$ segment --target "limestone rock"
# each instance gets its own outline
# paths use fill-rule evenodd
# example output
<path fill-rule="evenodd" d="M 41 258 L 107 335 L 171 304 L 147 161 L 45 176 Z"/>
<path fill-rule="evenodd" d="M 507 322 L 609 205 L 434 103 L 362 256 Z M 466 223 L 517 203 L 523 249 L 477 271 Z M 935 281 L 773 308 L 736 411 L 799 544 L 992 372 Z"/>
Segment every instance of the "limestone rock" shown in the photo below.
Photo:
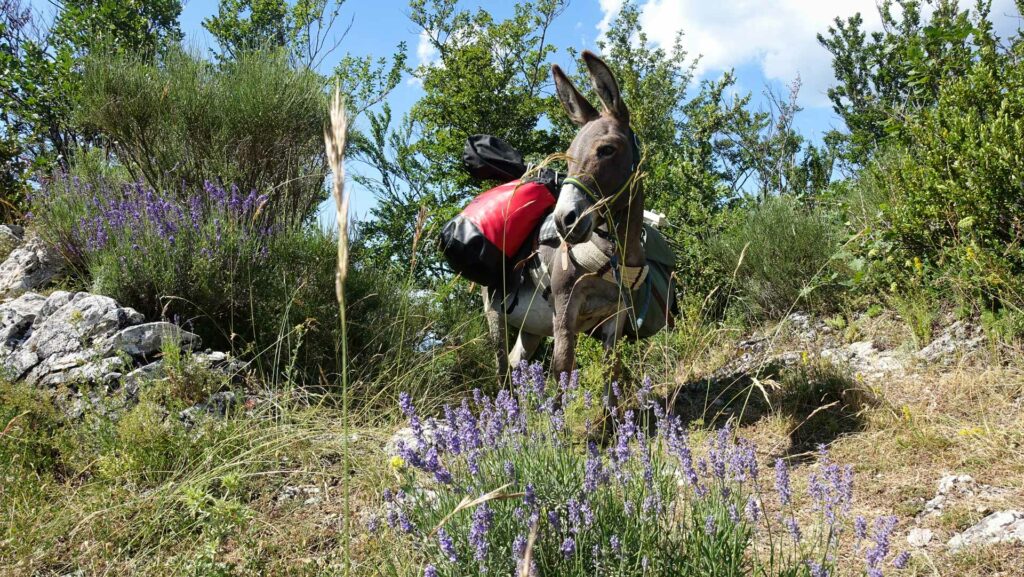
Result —
<path fill-rule="evenodd" d="M 944 330 L 940 336 L 916 353 L 916 357 L 928 363 L 949 363 L 955 361 L 958 357 L 978 349 L 984 344 L 985 338 L 979 326 L 963 321 L 957 321 Z"/>
<path fill-rule="evenodd" d="M 14 249 L 0 266 L 0 296 L 14 296 L 49 285 L 64 274 L 65 264 L 63 257 L 38 236 L 30 236 L 24 243 Z"/>
<path fill-rule="evenodd" d="M 917 528 L 911 529 L 907 536 L 907 540 L 908 544 L 914 547 L 924 547 L 933 539 L 933 531 L 926 528 L 921 528 Z"/>
<path fill-rule="evenodd" d="M 23 239 L 23 231 L 22 227 L 15 225 L 0 225 L 0 260 L 5 260 L 13 250 L 21 244 Z"/>
<path fill-rule="evenodd" d="M 16 299 L 0 305 L 0 360 L 9 354 L 29 336 L 30 329 L 42 310 L 46 297 L 33 293 L 25 293 Z"/>
<path fill-rule="evenodd" d="M 67 378 L 91 375 L 92 371 L 82 367 L 102 360 L 104 356 L 93 349 L 94 343 L 108 339 L 121 329 L 142 322 L 143 316 L 133 309 L 119 307 L 115 301 L 107 297 L 85 293 L 72 294 L 60 292 L 53 295 L 43 304 L 36 322 L 32 326 L 31 333 L 11 357 L 8 363 L 15 374 L 15 378 L 22 378 L 33 385 L 54 385 L 65 381 L 56 373 L 67 373 Z M 102 362 L 94 370 L 112 372 L 113 362 Z"/>
<path fill-rule="evenodd" d="M 977 524 L 950 539 L 948 545 L 951 551 L 957 551 L 967 546 L 993 544 L 1013 541 L 1024 542 L 1024 511 L 1014 510 L 1005 510 L 990 514 Z"/>
<path fill-rule="evenodd" d="M 189 350 L 199 345 L 200 340 L 198 336 L 182 329 L 176 325 L 166 322 L 151 322 L 130 326 L 123 329 L 110 338 L 103 351 L 103 356 L 110 356 L 122 352 L 134 357 L 148 358 L 162 351 L 165 342 L 175 342 L 183 349 Z"/>
<path fill-rule="evenodd" d="M 434 444 L 439 435 L 449 433 L 451 429 L 446 423 L 439 422 L 435 419 L 431 418 L 426 420 L 422 423 L 422 438 L 427 447 L 421 446 L 421 444 L 411 427 L 405 427 L 396 431 L 385 445 L 385 451 L 387 455 L 392 456 L 398 455 L 400 446 L 419 452 Z"/>

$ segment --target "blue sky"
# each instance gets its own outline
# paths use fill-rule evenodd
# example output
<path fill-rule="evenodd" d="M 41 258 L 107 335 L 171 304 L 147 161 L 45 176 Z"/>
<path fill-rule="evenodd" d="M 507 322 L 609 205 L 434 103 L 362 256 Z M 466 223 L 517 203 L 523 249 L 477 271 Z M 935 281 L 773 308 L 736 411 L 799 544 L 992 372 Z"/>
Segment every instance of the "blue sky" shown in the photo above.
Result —
<path fill-rule="evenodd" d="M 802 84 L 799 103 L 805 108 L 796 118 L 797 129 L 810 138 L 817 139 L 830 128 L 840 126 L 827 101 L 826 90 L 833 81 L 829 55 L 816 41 L 816 33 L 824 32 L 835 17 L 862 12 L 867 30 L 881 28 L 874 0 L 642 0 L 635 0 L 641 8 L 641 23 L 654 44 L 669 47 L 678 31 L 684 31 L 683 47 L 691 57 L 701 56 L 698 66 L 699 79 L 720 77 L 725 70 L 735 70 L 738 93 L 753 93 L 755 106 L 763 106 L 766 87 L 783 94 L 798 75 Z M 347 0 L 341 8 L 338 29 L 352 21 L 351 29 L 339 48 L 324 61 L 323 72 L 329 72 L 344 54 L 388 56 L 402 40 L 408 44 L 412 65 L 431 58 L 414 24 L 409 19 L 408 0 Z M 550 33 L 555 45 L 591 49 L 624 0 L 573 0 L 554 24 Z M 216 0 L 186 0 L 180 22 L 188 45 L 207 54 L 213 43 L 201 21 L 216 12 Z M 1006 37 L 1022 25 L 1012 0 L 994 0 L 992 14 L 997 30 Z M 406 78 L 388 98 L 393 110 L 400 116 L 423 94 L 419 85 Z M 498 18 L 510 14 L 512 1 L 489 0 L 460 3 L 466 8 L 483 7 Z M 352 208 L 355 215 L 365 215 L 375 201 L 363 191 L 353 190 Z M 48 14 L 54 9 L 48 0 L 29 0 L 38 9 Z M 563 50 L 554 59 L 565 66 L 568 59 Z M 974 6 L 974 0 L 959 0 L 962 7 Z M 351 172 L 368 169 L 353 164 L 347 168 Z"/>

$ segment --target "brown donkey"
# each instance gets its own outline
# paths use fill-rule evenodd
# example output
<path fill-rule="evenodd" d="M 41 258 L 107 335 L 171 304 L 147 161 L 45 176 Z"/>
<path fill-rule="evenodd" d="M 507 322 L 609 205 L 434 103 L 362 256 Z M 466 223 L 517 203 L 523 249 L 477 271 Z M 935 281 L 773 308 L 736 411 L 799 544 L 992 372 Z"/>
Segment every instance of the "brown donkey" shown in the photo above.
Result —
<path fill-rule="evenodd" d="M 535 251 L 527 263 L 529 273 L 521 286 L 502 297 L 485 293 L 485 307 L 493 339 L 506 344 L 507 326 L 519 331 L 507 358 L 505 345 L 498 348 L 500 373 L 531 357 L 544 337 L 554 336 L 553 370 L 556 375 L 573 370 L 578 333 L 586 333 L 601 339 L 610 354 L 619 338 L 629 330 L 633 291 L 643 284 L 647 271 L 643 239 L 644 195 L 636 174 L 640 157 L 639 144 L 630 127 L 629 113 L 610 69 L 599 57 L 586 50 L 582 55 L 603 108 L 600 113 L 585 99 L 557 65 L 551 66 L 557 94 L 570 119 L 580 128 L 567 153 L 568 171 L 551 218 L 557 233 L 545 236 L 542 225 Z M 617 378 L 619 369 L 616 357 L 608 383 Z M 647 323 L 665 323 L 666 319 L 651 318 Z"/>

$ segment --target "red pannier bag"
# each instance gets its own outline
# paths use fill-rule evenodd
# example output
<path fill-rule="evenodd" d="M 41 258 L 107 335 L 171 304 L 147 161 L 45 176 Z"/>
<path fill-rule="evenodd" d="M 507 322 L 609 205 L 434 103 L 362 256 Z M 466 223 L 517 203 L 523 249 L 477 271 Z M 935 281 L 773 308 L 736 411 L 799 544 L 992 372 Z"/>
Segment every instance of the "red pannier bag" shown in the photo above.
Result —
<path fill-rule="evenodd" d="M 452 269 L 468 280 L 493 288 L 500 288 L 510 275 L 512 260 L 546 214 L 555 205 L 555 197 L 546 185 L 538 182 L 523 182 L 516 180 L 485 191 L 472 200 L 459 214 L 445 225 L 440 234 L 440 247 Z"/>

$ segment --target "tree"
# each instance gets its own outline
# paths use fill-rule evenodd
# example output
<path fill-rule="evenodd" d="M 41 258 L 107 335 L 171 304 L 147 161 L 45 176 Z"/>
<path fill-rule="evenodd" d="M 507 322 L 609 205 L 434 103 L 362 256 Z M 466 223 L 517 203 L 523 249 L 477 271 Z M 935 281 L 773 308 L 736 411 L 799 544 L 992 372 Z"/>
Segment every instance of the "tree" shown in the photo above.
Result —
<path fill-rule="evenodd" d="M 0 87 L 0 165 L 4 171 L 0 180 L 5 197 L 16 198 L 32 172 L 47 171 L 55 165 L 67 171 L 76 147 L 89 144 L 89 137 L 76 122 L 75 115 L 82 78 L 82 63 L 88 55 L 101 50 L 152 56 L 169 43 L 176 43 L 182 37 L 177 22 L 182 7 L 179 0 L 67 0 L 59 4 L 59 10 L 51 26 L 46 26 L 19 0 L 0 0 Z"/>
<path fill-rule="evenodd" d="M 960 10 L 957 0 L 924 0 L 935 9 L 927 21 L 922 16 L 922 2 L 918 0 L 885 0 L 879 7 L 883 30 L 869 34 L 863 30 L 863 18 L 859 13 L 846 19 L 837 18 L 826 34 L 818 34 L 818 41 L 833 55 L 832 64 L 838 84 L 827 91 L 834 110 L 845 121 L 847 133 L 841 137 L 844 161 L 855 166 L 862 166 L 883 141 L 892 134 L 899 133 L 905 116 L 916 110 L 934 105 L 944 81 L 963 76 L 978 58 L 992 58 L 998 41 L 988 18 L 992 0 L 978 0 L 973 10 Z M 893 11 L 898 7 L 899 17 Z"/>
<path fill-rule="evenodd" d="M 284 0 L 220 0 L 217 14 L 204 19 L 203 26 L 217 40 L 221 50 L 215 56 L 222 61 L 235 59 L 245 52 L 262 49 L 287 48 L 292 56 L 309 68 L 317 68 L 324 57 L 340 44 L 346 33 L 338 34 L 334 41 L 329 41 L 328 37 L 337 19 L 343 0 L 332 3 L 327 0 L 299 0 L 292 4 Z"/>

